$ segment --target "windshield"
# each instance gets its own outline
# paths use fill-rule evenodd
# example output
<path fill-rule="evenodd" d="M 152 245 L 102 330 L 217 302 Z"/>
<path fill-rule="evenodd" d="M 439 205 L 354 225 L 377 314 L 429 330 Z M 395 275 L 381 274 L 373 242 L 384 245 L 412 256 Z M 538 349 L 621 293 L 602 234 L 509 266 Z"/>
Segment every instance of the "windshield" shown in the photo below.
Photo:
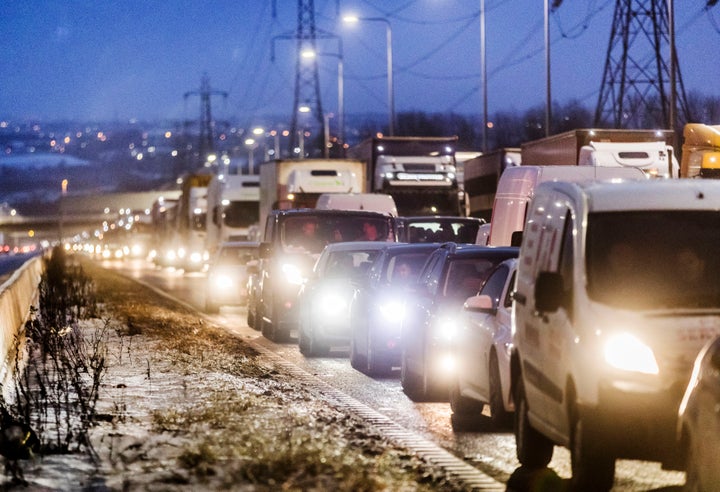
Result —
<path fill-rule="evenodd" d="M 437 219 L 428 218 L 428 221 L 419 221 L 409 222 L 405 224 L 404 241 L 415 243 L 424 242 L 450 242 L 475 244 L 480 222 L 457 221 L 442 219 Z"/>
<path fill-rule="evenodd" d="M 312 253 L 320 253 L 325 245 L 332 243 L 363 240 L 372 241 L 393 241 L 394 232 L 390 218 L 376 217 L 354 217 L 343 214 L 342 216 L 330 216 L 326 215 L 318 216 L 305 215 L 286 218 L 281 225 L 281 240 L 285 251 L 306 251 Z"/>
<path fill-rule="evenodd" d="M 645 211 L 591 214 L 588 219 L 586 266 L 587 270 L 588 294 L 591 299 L 616 307 L 631 309 L 709 308 L 720 308 L 720 298 L 717 280 L 720 276 L 717 248 L 720 243 L 720 213 L 707 211 Z"/>
<path fill-rule="evenodd" d="M 230 227 L 246 227 L 255 223 L 258 221 L 259 211 L 259 202 L 253 201 L 234 201 L 224 208 L 223 214 L 225 224 Z"/>

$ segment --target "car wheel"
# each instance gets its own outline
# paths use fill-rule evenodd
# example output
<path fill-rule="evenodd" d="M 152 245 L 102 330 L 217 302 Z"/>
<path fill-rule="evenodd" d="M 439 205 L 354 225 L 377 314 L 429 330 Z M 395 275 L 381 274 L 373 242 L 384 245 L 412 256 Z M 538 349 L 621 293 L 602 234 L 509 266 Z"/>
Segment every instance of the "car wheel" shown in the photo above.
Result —
<path fill-rule="evenodd" d="M 587 435 L 586 422 L 576 408 L 570 413 L 572 434 L 571 439 L 571 463 L 572 473 L 571 486 L 572 490 L 594 492 L 605 492 L 610 490 L 613 486 L 615 470 L 615 459 L 598 450 L 598 440 Z"/>
<path fill-rule="evenodd" d="M 521 375 L 519 375 L 514 394 L 515 404 L 515 429 L 516 451 L 518 461 L 524 466 L 531 468 L 542 468 L 547 466 L 552 457 L 554 445 L 555 444 L 531 426 L 528 417 L 528 407 Z"/>
<path fill-rule="evenodd" d="M 257 329 L 256 326 L 255 314 L 251 306 L 248 306 L 247 319 L 247 323 L 249 327 L 253 329 Z"/>
<path fill-rule="evenodd" d="M 489 371 L 489 403 L 491 415 L 491 424 L 497 429 L 504 429 L 509 428 L 512 424 L 512 414 L 504 409 L 504 401 L 500 376 L 499 366 L 496 354 L 494 352 L 491 356 Z"/>
<path fill-rule="evenodd" d="M 320 339 L 311 327 L 309 316 L 301 316 L 299 326 L 298 343 L 301 354 L 307 357 L 313 357 L 325 355 L 329 352 L 329 346 Z"/>
<path fill-rule="evenodd" d="M 449 401 L 452 412 L 451 417 L 452 430 L 457 432 L 474 430 L 484 418 L 482 414 L 484 404 L 476 400 L 461 395 L 459 384 L 457 381 L 451 385 L 449 393 Z"/>
<path fill-rule="evenodd" d="M 368 332 L 368 336 L 366 342 L 368 352 L 366 356 L 366 374 L 373 376 L 383 376 L 389 374 L 392 369 L 392 364 L 385 358 L 378 355 L 374 347 L 374 341 L 370 332 Z"/>
<path fill-rule="evenodd" d="M 404 393 L 412 400 L 418 402 L 425 401 L 427 395 L 424 386 L 422 376 L 410 370 L 408 363 L 406 354 L 403 353 L 401 365 L 401 385 Z"/>
<path fill-rule="evenodd" d="M 683 490 L 686 492 L 699 492 L 703 490 L 700 478 L 702 471 L 699 466 L 698 459 L 693 453 L 692 437 L 685 430 L 682 442 L 686 459 L 685 463 L 686 481 Z"/>
<path fill-rule="evenodd" d="M 206 301 L 206 312 L 210 314 L 215 314 L 219 313 L 220 306 L 210 301 Z"/>
<path fill-rule="evenodd" d="M 366 361 L 364 356 L 359 353 L 356 345 L 355 338 L 354 334 L 352 334 L 350 342 L 350 354 L 349 354 L 351 366 L 355 369 L 359 371 L 364 372 L 366 368 Z"/>

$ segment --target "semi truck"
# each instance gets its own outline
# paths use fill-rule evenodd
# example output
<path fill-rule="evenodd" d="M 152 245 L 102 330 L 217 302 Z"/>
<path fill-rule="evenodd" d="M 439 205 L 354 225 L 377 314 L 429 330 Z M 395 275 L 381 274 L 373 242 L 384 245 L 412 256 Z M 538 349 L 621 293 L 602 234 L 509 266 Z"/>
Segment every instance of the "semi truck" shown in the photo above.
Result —
<path fill-rule="evenodd" d="M 252 227 L 256 228 L 259 221 L 260 179 L 259 175 L 235 174 L 219 174 L 212 177 L 207 187 L 207 205 L 208 215 L 205 242 L 205 248 L 212 257 L 221 243 L 231 241 L 247 241 Z"/>
<path fill-rule="evenodd" d="M 506 168 L 521 165 L 521 148 L 500 148 L 483 154 L 466 161 L 464 165 L 464 187 L 467 203 L 467 215 L 484 219 L 489 222 L 491 218 L 494 198 L 501 175 Z"/>
<path fill-rule="evenodd" d="M 196 172 L 182 176 L 181 192 L 178 203 L 176 222 L 177 248 L 178 266 L 187 272 L 202 270 L 209 256 L 205 250 L 206 225 L 207 219 L 207 188 L 213 174 Z"/>
<path fill-rule="evenodd" d="M 367 167 L 368 192 L 389 194 L 395 199 L 400 216 L 435 215 L 464 215 L 463 194 L 458 184 L 455 155 L 458 137 L 425 137 L 387 136 L 377 135 L 361 142 L 347 150 L 348 157 L 363 161 Z"/>
<path fill-rule="evenodd" d="M 680 176 L 691 178 L 697 177 L 704 178 L 720 178 L 720 125 L 710 125 L 695 123 L 687 123 L 684 128 L 683 134 L 684 140 L 682 147 L 681 169 Z"/>
<path fill-rule="evenodd" d="M 521 147 L 521 160 L 523 165 L 586 165 L 610 167 L 633 167 L 641 169 L 650 177 L 669 178 L 678 178 L 680 174 L 680 166 L 674 155 L 672 143 L 675 134 L 671 130 L 631 129 L 576 129 L 525 143 Z"/>
<path fill-rule="evenodd" d="M 265 224 L 266 219 L 272 210 L 284 210 L 300 208 L 315 208 L 319 196 L 323 193 L 364 193 L 366 189 L 366 169 L 363 161 L 351 159 L 276 159 L 260 163 L 260 187 L 259 216 L 260 224 Z"/>

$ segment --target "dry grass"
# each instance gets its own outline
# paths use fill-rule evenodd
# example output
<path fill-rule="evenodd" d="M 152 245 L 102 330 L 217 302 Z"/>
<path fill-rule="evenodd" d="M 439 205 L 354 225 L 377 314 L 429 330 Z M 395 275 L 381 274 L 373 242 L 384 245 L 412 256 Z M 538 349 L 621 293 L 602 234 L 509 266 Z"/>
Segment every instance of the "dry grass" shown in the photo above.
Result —
<path fill-rule="evenodd" d="M 413 455 L 392 445 L 361 420 L 329 405 L 326 401 L 271 365 L 241 339 L 207 323 L 195 313 L 126 278 L 87 262 L 83 266 L 95 283 L 97 301 L 106 314 L 115 320 L 120 348 L 114 364 L 130 364 L 136 372 L 142 371 L 147 385 L 157 388 L 163 381 L 178 380 L 174 392 L 164 389 L 165 401 L 150 410 L 143 437 L 131 439 L 123 434 L 128 416 L 135 414 L 133 399 L 115 387 L 114 418 L 113 429 L 97 439 L 104 465 L 99 473 L 107 474 L 107 485 L 125 489 L 166 490 L 194 490 L 198 488 L 220 490 L 341 490 L 366 491 L 389 490 L 458 490 Z"/>

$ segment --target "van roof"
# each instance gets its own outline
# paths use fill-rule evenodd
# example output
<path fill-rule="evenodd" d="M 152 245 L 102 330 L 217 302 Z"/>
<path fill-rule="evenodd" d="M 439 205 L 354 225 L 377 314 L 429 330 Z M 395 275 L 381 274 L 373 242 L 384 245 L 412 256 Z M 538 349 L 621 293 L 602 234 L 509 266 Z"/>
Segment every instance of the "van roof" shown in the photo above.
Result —
<path fill-rule="evenodd" d="M 653 179 L 648 180 L 609 182 L 584 182 L 580 183 L 560 182 L 549 182 L 540 184 L 536 191 L 536 195 L 547 189 L 554 189 L 587 201 L 589 211 L 657 210 L 679 209 L 692 210 L 706 210 L 711 209 L 720 210 L 720 181 L 714 180 L 690 179 Z"/>

